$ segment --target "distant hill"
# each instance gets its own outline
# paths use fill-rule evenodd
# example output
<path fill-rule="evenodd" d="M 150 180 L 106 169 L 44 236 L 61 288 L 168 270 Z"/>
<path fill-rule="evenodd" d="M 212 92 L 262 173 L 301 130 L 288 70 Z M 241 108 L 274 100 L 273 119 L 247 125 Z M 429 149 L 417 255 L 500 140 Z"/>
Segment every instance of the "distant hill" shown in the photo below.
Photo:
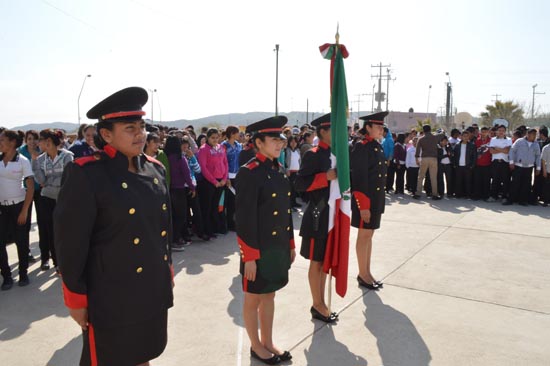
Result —
<path fill-rule="evenodd" d="M 273 116 L 273 112 L 250 112 L 246 113 L 234 113 L 210 116 L 193 120 L 181 119 L 173 121 L 154 121 L 155 124 L 159 123 L 166 126 L 182 128 L 192 124 L 196 128 L 212 125 L 225 127 L 229 125 L 246 126 L 251 123 Z M 49 122 L 51 123 L 29 124 L 15 127 L 12 129 L 19 129 L 25 131 L 32 129 L 39 131 L 47 128 L 58 129 L 63 129 L 69 132 L 75 132 L 78 128 L 78 124 L 74 123 L 60 122 Z M 302 125 L 306 123 L 306 112 L 291 112 L 289 113 L 280 113 L 289 119 L 288 125 Z M 312 118 L 317 118 L 321 114 L 317 112 L 310 112 L 308 122 L 311 122 Z"/>

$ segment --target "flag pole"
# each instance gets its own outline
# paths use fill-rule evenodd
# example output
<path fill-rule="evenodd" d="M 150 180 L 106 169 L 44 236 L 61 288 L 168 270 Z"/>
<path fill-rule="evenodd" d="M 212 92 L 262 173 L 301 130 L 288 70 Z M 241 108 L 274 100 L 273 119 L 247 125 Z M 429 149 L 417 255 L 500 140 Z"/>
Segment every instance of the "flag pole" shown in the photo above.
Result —
<path fill-rule="evenodd" d="M 332 312 L 331 308 L 332 292 L 332 265 L 329 270 L 328 277 L 329 275 L 328 292 L 328 303 L 327 308 L 328 306 L 329 317 Z M 339 23 L 337 23 L 337 30 L 335 36 L 335 42 L 338 47 L 339 43 Z M 332 94 L 332 89 L 331 92 Z M 332 96 L 331 99 L 332 101 Z M 336 167 L 331 167 L 334 168 Z"/>

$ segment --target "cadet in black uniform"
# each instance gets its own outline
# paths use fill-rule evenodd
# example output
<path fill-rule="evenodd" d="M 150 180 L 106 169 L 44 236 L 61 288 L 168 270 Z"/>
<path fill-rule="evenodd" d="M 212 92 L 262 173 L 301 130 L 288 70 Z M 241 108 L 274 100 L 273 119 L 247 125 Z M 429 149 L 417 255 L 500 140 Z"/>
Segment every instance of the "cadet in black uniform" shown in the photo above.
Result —
<path fill-rule="evenodd" d="M 352 184 L 351 188 L 354 198 L 352 202 L 352 216 L 351 225 L 359 229 L 357 238 L 356 247 L 359 271 L 357 278 L 359 285 L 373 290 L 382 287 L 382 283 L 374 279 L 370 270 L 372 247 L 372 238 L 375 230 L 380 228 L 381 216 L 384 212 L 385 204 L 385 186 L 387 165 L 382 147 L 378 141 L 382 138 L 384 129 L 384 119 L 389 112 L 382 112 L 359 118 L 364 121 L 364 126 L 359 132 L 364 136 L 363 140 L 355 144 L 350 157 L 350 165 L 352 173 Z"/>
<path fill-rule="evenodd" d="M 167 309 L 173 305 L 172 285 L 173 281 L 170 247 L 171 228 L 169 195 L 165 181 L 165 170 L 162 164 L 142 153 L 146 138 L 142 107 L 147 101 L 147 93 L 143 88 L 132 87 L 117 92 L 93 107 L 86 115 L 91 119 L 97 119 L 98 140 L 96 145 L 103 150 L 91 156 L 81 158 L 66 166 L 54 216 L 54 229 L 65 302 L 73 319 L 83 328 L 83 349 L 80 366 L 124 366 L 149 365 L 148 361 L 157 357 L 163 352 L 167 342 Z"/>
<path fill-rule="evenodd" d="M 278 158 L 283 146 L 284 136 L 280 134 L 287 121 L 287 117 L 279 116 L 266 119 L 249 125 L 245 131 L 254 133 L 252 139 L 258 151 L 255 157 L 240 168 L 236 178 L 236 232 L 241 254 L 240 272 L 243 276 L 244 303 L 243 308 L 243 317 L 251 345 L 251 356 L 268 364 L 274 364 L 292 359 L 288 351 L 281 352 L 273 343 L 272 334 L 275 292 L 288 284 L 288 271 L 295 258 L 294 240 L 290 198 L 291 188 L 286 175 L 282 173 Z M 258 336 L 258 317 L 261 337 Z"/>
<path fill-rule="evenodd" d="M 329 209 L 328 205 L 329 193 L 329 181 L 337 178 L 336 170 L 331 168 L 331 133 L 330 114 L 326 114 L 311 122 L 312 126 L 316 127 L 316 132 L 319 139 L 319 144 L 305 153 L 302 160 L 300 169 L 297 174 L 296 181 L 296 190 L 300 192 L 307 192 L 309 203 L 303 216 L 300 231 L 302 242 L 300 253 L 303 257 L 310 260 L 308 276 L 313 305 L 310 309 L 313 318 L 329 323 L 335 322 L 338 316 L 334 313 L 330 313 L 324 299 L 326 276 L 322 269 L 328 235 Z"/>

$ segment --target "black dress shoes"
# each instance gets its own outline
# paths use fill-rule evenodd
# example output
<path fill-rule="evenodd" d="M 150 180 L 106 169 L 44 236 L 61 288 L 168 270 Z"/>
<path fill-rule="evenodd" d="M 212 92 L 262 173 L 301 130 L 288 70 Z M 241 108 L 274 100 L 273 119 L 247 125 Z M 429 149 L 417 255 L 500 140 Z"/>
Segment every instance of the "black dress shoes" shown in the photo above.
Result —
<path fill-rule="evenodd" d="M 380 288 L 381 286 L 376 282 L 370 284 L 366 282 L 359 276 L 357 276 L 357 280 L 360 287 L 361 286 L 371 290 L 376 290 Z"/>
<path fill-rule="evenodd" d="M 288 351 L 284 351 L 283 354 L 277 355 L 280 359 L 281 363 L 282 362 L 288 361 L 292 359 L 292 356 L 290 352 Z"/>
<path fill-rule="evenodd" d="M 12 288 L 13 286 L 13 279 L 10 277 L 6 277 L 3 282 L 1 286 L 1 290 L 4 291 L 6 291 Z"/>
<path fill-rule="evenodd" d="M 333 313 L 332 312 L 329 316 L 325 316 L 312 306 L 310 310 L 313 319 L 321 320 L 322 321 L 326 323 L 334 323 L 337 319 L 338 318 L 337 314 Z"/>
<path fill-rule="evenodd" d="M 278 364 L 282 361 L 280 357 L 281 356 L 275 355 L 268 359 L 264 359 L 258 356 L 251 348 L 250 351 L 251 357 L 260 361 L 268 365 L 276 365 Z M 287 354 L 290 355 L 290 353 Z"/>

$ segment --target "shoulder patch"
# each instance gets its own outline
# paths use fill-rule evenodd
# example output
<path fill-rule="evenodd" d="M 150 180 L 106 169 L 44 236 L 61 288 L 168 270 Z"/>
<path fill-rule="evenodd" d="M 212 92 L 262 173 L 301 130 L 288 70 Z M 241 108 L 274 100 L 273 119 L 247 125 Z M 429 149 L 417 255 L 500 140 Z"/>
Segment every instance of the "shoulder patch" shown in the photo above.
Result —
<path fill-rule="evenodd" d="M 101 153 L 97 152 L 95 152 L 95 153 L 89 156 L 82 157 L 75 160 L 74 159 L 74 163 L 80 166 L 83 166 L 92 162 L 95 162 L 101 160 Z"/>
<path fill-rule="evenodd" d="M 255 169 L 260 165 L 259 162 L 255 159 L 253 159 L 243 166 L 250 170 L 254 170 Z"/>
<path fill-rule="evenodd" d="M 154 158 L 145 154 L 143 154 L 149 162 L 158 164 L 159 165 L 162 167 L 164 167 L 164 166 L 161 162 Z"/>

